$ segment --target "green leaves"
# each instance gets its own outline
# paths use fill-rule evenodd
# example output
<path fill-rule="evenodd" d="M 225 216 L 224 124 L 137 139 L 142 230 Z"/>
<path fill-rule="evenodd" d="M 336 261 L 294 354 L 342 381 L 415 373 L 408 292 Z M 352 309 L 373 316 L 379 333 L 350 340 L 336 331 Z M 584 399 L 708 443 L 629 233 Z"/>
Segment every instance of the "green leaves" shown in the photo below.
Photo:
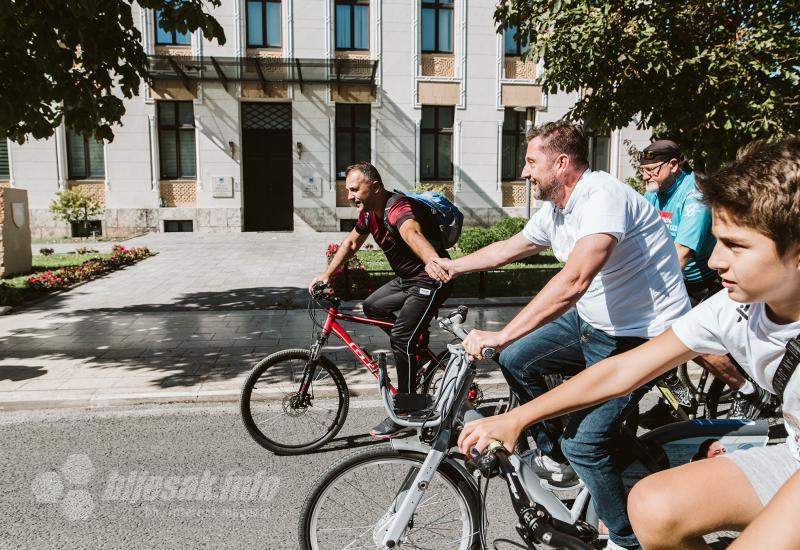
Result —
<path fill-rule="evenodd" d="M 74 0 L 68 3 L 25 0 L 0 0 L 0 134 L 0 138 L 8 137 L 20 143 L 30 136 L 37 139 L 49 137 L 65 117 L 70 128 L 98 139 L 112 140 L 114 127 L 124 114 L 124 106 L 120 98 L 138 95 L 142 78 L 146 78 L 147 60 L 141 41 L 141 34 L 134 24 L 140 8 L 163 9 L 165 28 L 191 32 L 199 28 L 206 39 L 225 43 L 222 27 L 205 9 L 220 6 L 221 0 Z M 135 18 L 132 8 L 134 3 L 138 4 Z"/>
<path fill-rule="evenodd" d="M 55 220 L 59 220 L 68 223 L 81 223 L 86 224 L 90 220 L 98 216 L 103 212 L 103 208 L 97 203 L 79 187 L 57 193 L 56 198 L 51 204 L 49 208 Z"/>
<path fill-rule="evenodd" d="M 555 12 L 553 0 L 503 0 L 494 13 L 500 28 L 510 16 L 520 17 L 519 26 L 534 29 L 531 55 L 546 62 L 541 81 L 544 92 L 590 90 L 570 111 L 568 117 L 588 121 L 598 130 L 625 127 L 633 120 L 652 127 L 657 137 L 672 137 L 688 149 L 696 168 L 710 170 L 734 156 L 738 147 L 756 138 L 800 133 L 800 16 L 795 3 L 782 0 L 753 0 L 744 5 L 706 2 L 702 0 L 665 0 L 643 3 L 639 0 L 594 0 L 582 1 L 563 0 Z"/>

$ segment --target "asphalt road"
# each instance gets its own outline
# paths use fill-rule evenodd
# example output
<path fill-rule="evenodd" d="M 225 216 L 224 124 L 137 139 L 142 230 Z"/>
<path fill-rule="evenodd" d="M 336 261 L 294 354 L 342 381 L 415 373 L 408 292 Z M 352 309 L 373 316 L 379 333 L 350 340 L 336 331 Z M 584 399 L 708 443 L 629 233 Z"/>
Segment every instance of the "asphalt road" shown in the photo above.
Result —
<path fill-rule="evenodd" d="M 297 549 L 297 525 L 303 500 L 319 476 L 338 458 L 353 452 L 352 447 L 373 444 L 365 432 L 383 416 L 370 402 L 353 404 L 349 418 L 339 438 L 324 452 L 295 457 L 278 457 L 259 447 L 244 430 L 235 405 L 165 405 L 85 411 L 0 413 L 0 428 L 3 443 L 0 457 L 0 549 L 99 548 L 154 549 L 166 548 Z M 490 536 L 515 536 L 507 491 L 502 481 L 493 480 L 486 504 L 491 513 Z"/>

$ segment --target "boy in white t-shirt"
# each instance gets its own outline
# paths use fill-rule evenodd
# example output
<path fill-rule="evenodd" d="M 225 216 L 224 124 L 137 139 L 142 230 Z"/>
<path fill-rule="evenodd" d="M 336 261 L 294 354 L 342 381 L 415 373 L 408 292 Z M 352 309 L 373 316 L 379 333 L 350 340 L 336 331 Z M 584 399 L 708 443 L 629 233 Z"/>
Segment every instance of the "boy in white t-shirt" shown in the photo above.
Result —
<path fill-rule="evenodd" d="M 791 138 L 751 153 L 698 184 L 714 215 L 713 230 L 718 242 L 708 264 L 720 273 L 725 289 L 688 313 L 657 338 L 621 355 L 614 356 L 585 371 L 555 389 L 506 414 L 467 424 L 458 441 L 465 454 L 473 446 L 482 451 L 491 439 L 501 440 L 510 451 L 522 430 L 529 424 L 575 411 L 631 392 L 642 384 L 701 353 L 730 353 L 759 385 L 774 394 L 773 376 L 786 352 L 787 342 L 800 334 L 800 138 Z M 629 497 L 628 512 L 638 539 L 645 548 L 707 548 L 701 535 L 724 528 L 741 529 L 750 523 L 787 480 L 800 469 L 800 374 L 794 373 L 783 394 L 783 410 L 788 436 L 785 444 L 730 453 L 721 458 L 699 461 L 651 475 L 636 485 Z"/>

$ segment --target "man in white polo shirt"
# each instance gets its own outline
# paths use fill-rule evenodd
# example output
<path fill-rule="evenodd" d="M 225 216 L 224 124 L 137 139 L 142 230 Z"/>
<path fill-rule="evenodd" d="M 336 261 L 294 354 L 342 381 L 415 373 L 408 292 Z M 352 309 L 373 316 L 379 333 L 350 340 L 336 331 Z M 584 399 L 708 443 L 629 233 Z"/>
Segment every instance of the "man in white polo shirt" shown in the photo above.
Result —
<path fill-rule="evenodd" d="M 460 274 L 500 266 L 550 248 L 565 265 L 505 328 L 495 332 L 473 330 L 463 344 L 469 353 L 477 357 L 485 346 L 504 349 L 499 358 L 504 375 L 523 404 L 548 390 L 543 374 L 572 375 L 608 357 L 632 348 L 661 333 L 690 308 L 673 241 L 655 209 L 628 186 L 604 172 L 592 172 L 587 164 L 588 140 L 580 127 L 561 121 L 530 129 L 523 178 L 530 178 L 536 198 L 548 202 L 536 212 L 521 233 L 456 260 L 438 259 L 432 260 L 448 272 L 447 281 Z M 619 426 L 648 389 L 644 388 L 569 416 L 565 424 L 557 419 L 530 426 L 540 454 L 528 457 L 537 472 L 548 477 L 553 484 L 568 485 L 577 473 L 591 492 L 599 516 L 610 530 L 610 548 L 638 548 L 627 514 L 625 490 L 610 453 L 611 441 Z"/>

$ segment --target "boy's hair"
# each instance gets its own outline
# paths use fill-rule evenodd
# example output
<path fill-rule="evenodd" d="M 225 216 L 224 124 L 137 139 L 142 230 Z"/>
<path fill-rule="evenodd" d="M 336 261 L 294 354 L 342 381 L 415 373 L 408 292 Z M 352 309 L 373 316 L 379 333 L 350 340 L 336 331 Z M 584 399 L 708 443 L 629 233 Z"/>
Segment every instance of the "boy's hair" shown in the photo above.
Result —
<path fill-rule="evenodd" d="M 533 127 L 527 132 L 526 137 L 527 143 L 537 137 L 542 138 L 542 147 L 550 158 L 562 154 L 566 154 L 572 163 L 579 167 L 588 165 L 588 140 L 582 127 L 564 120 L 549 122 L 537 127 Z"/>
<path fill-rule="evenodd" d="M 800 244 L 800 138 L 792 137 L 772 144 L 761 144 L 753 151 L 738 159 L 708 178 L 701 179 L 696 183 L 706 202 L 712 209 L 725 211 L 740 225 L 751 227 L 774 240 L 779 255 L 786 253 L 792 245 Z"/>
<path fill-rule="evenodd" d="M 346 170 L 345 177 L 349 175 L 351 171 L 355 170 L 359 171 L 368 182 L 375 181 L 379 182 L 382 187 L 383 185 L 382 179 L 376 167 L 372 164 L 368 162 L 361 162 L 348 166 Z"/>

